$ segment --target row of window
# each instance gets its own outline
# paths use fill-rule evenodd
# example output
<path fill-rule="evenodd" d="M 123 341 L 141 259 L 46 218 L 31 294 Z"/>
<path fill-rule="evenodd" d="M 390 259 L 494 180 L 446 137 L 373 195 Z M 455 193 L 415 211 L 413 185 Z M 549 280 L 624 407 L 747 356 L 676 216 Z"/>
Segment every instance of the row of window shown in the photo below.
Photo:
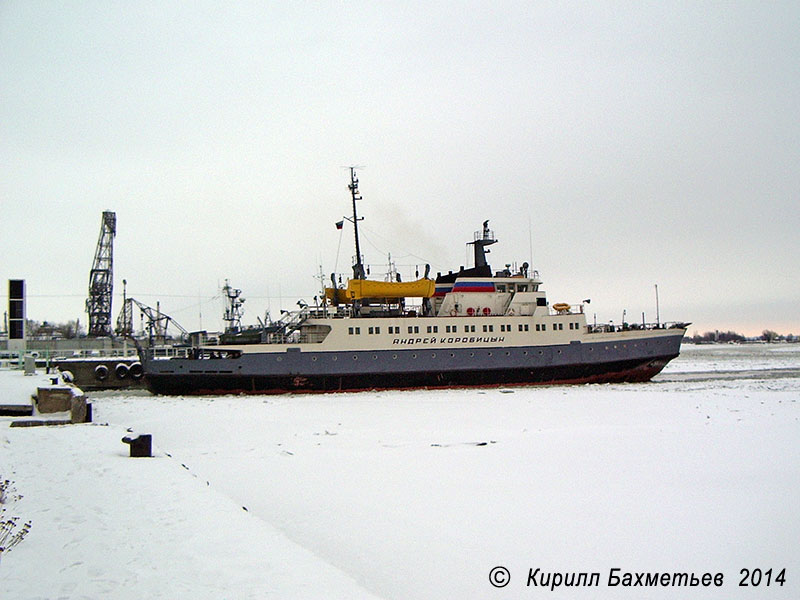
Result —
<path fill-rule="evenodd" d="M 401 328 L 398 326 L 388 326 L 388 333 L 391 335 L 401 335 Z M 456 325 L 445 325 L 445 333 L 458 333 L 460 327 Z M 462 329 L 463 333 L 476 333 L 476 325 L 464 325 Z M 348 335 L 361 335 L 361 327 L 348 327 Z M 368 335 L 376 335 L 381 333 L 381 328 L 378 326 L 368 328 Z M 419 326 L 408 326 L 407 329 L 408 334 L 417 334 L 421 332 Z M 513 327 L 509 324 L 500 324 L 500 332 L 511 332 Z M 564 329 L 564 323 L 552 323 L 552 330 L 556 331 Z M 482 332 L 494 332 L 494 325 L 491 324 L 482 326 Z M 569 322 L 569 330 L 579 330 L 581 325 L 577 322 Z M 529 324 L 518 324 L 518 331 L 523 332 L 529 331 Z M 535 331 L 547 331 L 546 324 L 535 324 Z M 427 333 L 438 333 L 438 326 L 435 325 L 427 327 Z"/>
<path fill-rule="evenodd" d="M 569 322 L 569 330 L 579 330 L 581 325 L 577 322 Z M 552 330 L 563 330 L 564 328 L 563 323 L 552 323 Z M 546 331 L 547 329 L 546 324 L 535 324 L 536 331 Z"/>

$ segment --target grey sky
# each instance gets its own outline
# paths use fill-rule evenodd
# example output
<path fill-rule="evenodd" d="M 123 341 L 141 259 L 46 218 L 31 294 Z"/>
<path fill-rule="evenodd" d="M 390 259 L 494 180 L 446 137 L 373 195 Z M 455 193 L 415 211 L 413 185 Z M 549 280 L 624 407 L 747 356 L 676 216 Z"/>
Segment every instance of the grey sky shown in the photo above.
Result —
<path fill-rule="evenodd" d="M 6 278 L 27 279 L 29 319 L 85 322 L 84 301 L 103 209 L 117 212 L 114 319 L 121 305 L 122 279 L 127 278 L 129 294 L 162 309 L 190 329 L 220 327 L 219 287 L 226 278 L 245 292 L 246 322 L 317 294 L 316 272 L 349 271 L 353 234 L 345 227 L 342 242 L 333 224 L 348 212 L 347 165 L 360 164 L 365 257 L 378 277 L 390 251 L 406 279 L 427 261 L 435 274 L 466 263 L 465 243 L 487 218 L 500 241 L 489 256 L 494 267 L 533 259 L 552 302 L 591 299 L 598 320 L 655 318 L 654 283 L 659 285 L 662 319 L 694 321 L 692 330 L 729 329 L 755 333 L 767 327 L 800 335 L 796 304 L 800 298 L 800 117 L 800 6 L 795 2 L 583 2 L 353 2 L 341 3 L 95 2 L 6 2 L 0 3 L 0 278 L 5 306 Z"/>

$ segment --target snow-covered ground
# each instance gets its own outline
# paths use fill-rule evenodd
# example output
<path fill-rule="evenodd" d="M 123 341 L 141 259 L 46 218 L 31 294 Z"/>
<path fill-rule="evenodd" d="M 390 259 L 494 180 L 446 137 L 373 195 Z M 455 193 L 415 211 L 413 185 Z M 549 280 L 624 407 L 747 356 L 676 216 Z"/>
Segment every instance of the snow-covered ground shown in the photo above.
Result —
<path fill-rule="evenodd" d="M 29 536 L 0 561 L 0 598 L 383 598 L 388 599 L 497 598 L 800 598 L 800 346 L 686 346 L 679 357 L 651 384 L 633 384 L 255 397 L 180 398 L 112 393 L 93 394 L 94 425 L 9 429 L 10 418 L 0 418 L 0 479 L 11 478 L 22 498 L 4 507 L 34 524 Z M 722 587 L 610 587 L 608 574 L 617 567 L 623 573 L 723 573 Z M 536 570 L 539 585 L 544 574 L 599 573 L 596 587 L 528 587 L 529 573 Z M 128 428 L 153 435 L 154 459 L 131 459 L 121 440 Z M 759 587 L 740 587 L 741 569 L 762 569 Z M 12 374 L 0 371 L 0 395 L 11 389 Z M 490 571 L 501 565 L 511 576 L 495 571 L 498 589 L 490 583 Z M 784 568 L 784 584 L 773 581 Z"/>

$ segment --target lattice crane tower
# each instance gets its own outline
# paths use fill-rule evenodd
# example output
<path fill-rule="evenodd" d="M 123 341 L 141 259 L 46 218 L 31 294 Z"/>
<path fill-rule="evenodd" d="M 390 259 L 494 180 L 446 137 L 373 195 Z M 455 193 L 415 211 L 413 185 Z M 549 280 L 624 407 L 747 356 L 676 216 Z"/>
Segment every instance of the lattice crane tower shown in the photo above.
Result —
<path fill-rule="evenodd" d="M 111 336 L 112 332 L 111 310 L 113 286 L 113 242 L 116 231 L 116 214 L 111 211 L 104 211 L 102 216 L 101 229 L 97 245 L 92 268 L 90 272 L 89 295 L 85 305 L 89 316 L 89 328 L 88 333 L 89 337 Z"/>

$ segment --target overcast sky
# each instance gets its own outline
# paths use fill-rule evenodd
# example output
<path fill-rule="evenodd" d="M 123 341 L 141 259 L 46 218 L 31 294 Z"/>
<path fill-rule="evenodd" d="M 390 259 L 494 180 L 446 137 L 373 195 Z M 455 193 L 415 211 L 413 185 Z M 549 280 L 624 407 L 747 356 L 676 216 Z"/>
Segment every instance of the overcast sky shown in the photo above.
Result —
<path fill-rule="evenodd" d="M 40 321 L 88 320 L 84 306 L 103 209 L 116 211 L 114 321 L 121 306 L 123 277 L 130 295 L 161 309 L 189 329 L 221 327 L 220 287 L 226 278 L 244 291 L 247 324 L 318 293 L 317 272 L 349 272 L 353 251 L 350 225 L 339 233 L 333 224 L 349 212 L 348 165 L 360 165 L 362 249 L 374 277 L 381 277 L 390 256 L 407 279 L 429 262 L 434 273 L 470 265 L 465 244 L 488 218 L 498 240 L 489 257 L 493 267 L 533 260 L 552 302 L 576 302 L 591 297 L 590 320 L 655 319 L 655 284 L 659 290 L 661 319 L 693 321 L 689 332 L 732 329 L 752 334 L 767 328 L 800 334 L 800 5 L 796 2 L 216 2 L 50 2 L 0 1 L 0 300 L 7 307 L 7 278 L 27 280 L 28 317 Z"/>

